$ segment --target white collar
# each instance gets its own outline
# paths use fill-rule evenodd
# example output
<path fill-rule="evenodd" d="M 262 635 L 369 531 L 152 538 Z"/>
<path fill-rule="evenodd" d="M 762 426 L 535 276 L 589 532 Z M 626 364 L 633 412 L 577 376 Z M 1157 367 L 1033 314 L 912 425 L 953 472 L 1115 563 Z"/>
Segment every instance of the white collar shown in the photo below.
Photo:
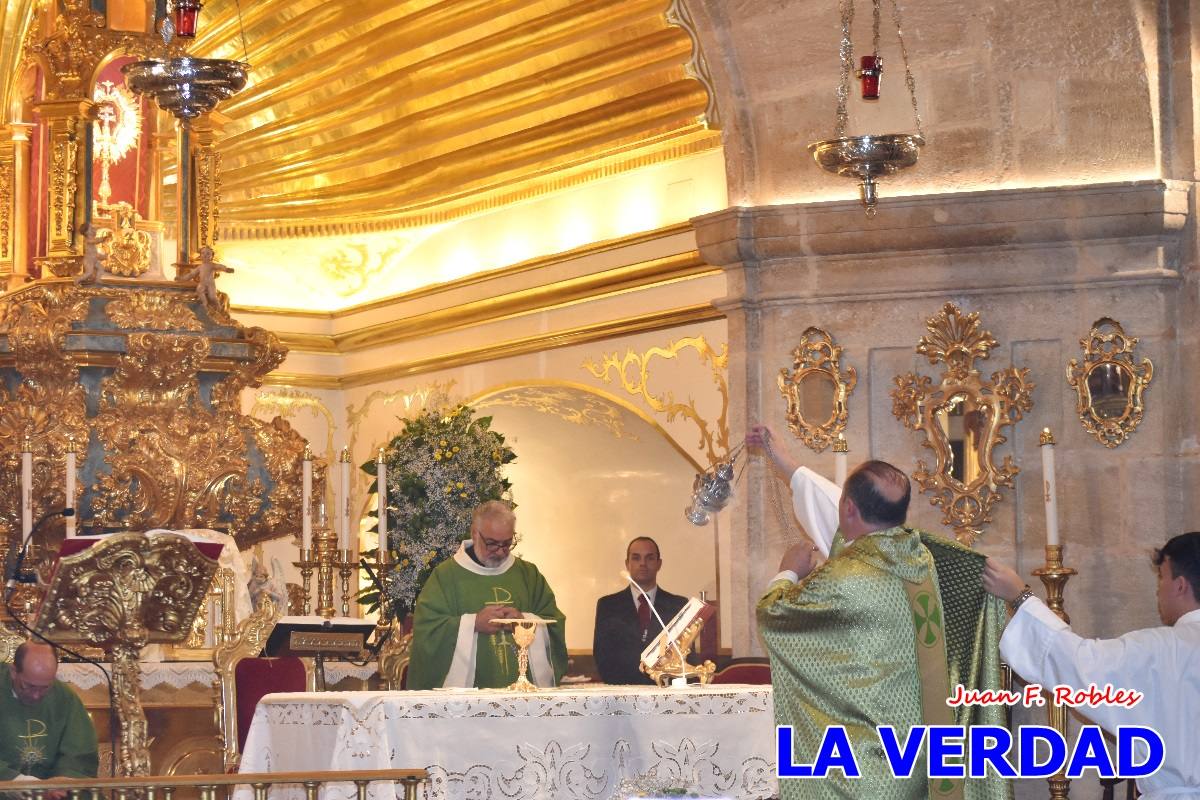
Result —
<path fill-rule="evenodd" d="M 638 604 L 638 601 L 642 595 L 639 589 L 630 584 L 629 589 L 633 597 L 635 606 Z M 657 585 L 651 589 L 645 591 L 651 605 L 653 605 L 656 600 L 657 592 Z"/>
<path fill-rule="evenodd" d="M 513 565 L 515 558 L 510 551 L 503 562 L 497 567 L 488 567 L 476 562 L 468 552 L 468 548 L 473 549 L 473 542 L 465 539 L 460 545 L 459 549 L 453 556 L 454 561 L 460 566 L 475 574 L 487 576 L 493 576 L 503 574 Z"/>
<path fill-rule="evenodd" d="M 1200 624 L 1200 609 L 1194 609 L 1180 616 L 1176 621 L 1175 626 L 1186 621 L 1189 624 Z"/>

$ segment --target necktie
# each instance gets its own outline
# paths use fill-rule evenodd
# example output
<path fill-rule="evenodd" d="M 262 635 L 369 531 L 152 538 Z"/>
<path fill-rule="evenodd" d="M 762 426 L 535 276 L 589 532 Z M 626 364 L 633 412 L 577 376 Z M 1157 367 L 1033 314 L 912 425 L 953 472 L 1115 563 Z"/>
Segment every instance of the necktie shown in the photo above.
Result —
<path fill-rule="evenodd" d="M 651 611 L 645 596 L 643 595 L 638 597 L 638 616 L 641 629 L 641 636 L 643 643 L 647 639 L 649 624 L 651 616 Z"/>

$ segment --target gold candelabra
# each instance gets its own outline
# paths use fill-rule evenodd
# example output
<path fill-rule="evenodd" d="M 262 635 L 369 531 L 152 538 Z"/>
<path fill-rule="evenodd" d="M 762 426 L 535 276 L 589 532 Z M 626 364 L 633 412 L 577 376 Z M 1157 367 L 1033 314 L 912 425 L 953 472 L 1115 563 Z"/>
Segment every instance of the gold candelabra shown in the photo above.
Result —
<path fill-rule="evenodd" d="M 315 614 L 330 619 L 338 614 L 334 599 L 335 574 L 341 574 L 341 590 L 340 595 L 342 616 L 350 616 L 350 582 L 355 566 L 352 550 L 339 548 L 336 534 L 325 524 L 314 529 L 312 549 L 300 549 L 300 558 L 292 563 L 300 569 L 303 595 L 303 613 L 308 616 L 312 611 L 312 576 L 315 571 L 317 579 Z"/>
<path fill-rule="evenodd" d="M 1066 583 L 1078 571 L 1063 565 L 1063 545 L 1045 545 L 1046 564 L 1031 573 L 1042 581 L 1046 591 L 1047 605 L 1060 619 L 1069 624 L 1070 620 L 1064 606 L 1063 596 Z M 1067 707 L 1055 702 L 1047 691 L 1049 701 L 1048 714 L 1050 725 L 1065 738 L 1067 734 L 1068 716 Z M 1062 770 L 1048 779 L 1051 800 L 1065 800 L 1069 795 L 1070 781 Z"/>

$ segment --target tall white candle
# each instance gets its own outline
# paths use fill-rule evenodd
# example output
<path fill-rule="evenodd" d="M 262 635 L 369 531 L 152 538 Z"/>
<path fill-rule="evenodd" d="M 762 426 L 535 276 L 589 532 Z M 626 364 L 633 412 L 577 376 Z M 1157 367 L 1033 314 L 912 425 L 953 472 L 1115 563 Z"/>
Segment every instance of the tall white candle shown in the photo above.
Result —
<path fill-rule="evenodd" d="M 847 475 L 848 445 L 843 434 L 839 433 L 837 439 L 834 443 L 833 447 L 835 456 L 835 482 L 839 487 L 844 485 Z"/>
<path fill-rule="evenodd" d="M 23 541 L 28 538 L 32 530 L 32 458 L 30 437 L 26 434 L 21 455 L 21 505 L 22 537 Z"/>
<path fill-rule="evenodd" d="M 338 531 L 339 547 L 344 550 L 350 549 L 350 459 L 348 448 L 344 446 L 339 464 L 340 486 L 340 497 L 338 501 L 338 515 L 340 519 L 340 530 Z"/>
<path fill-rule="evenodd" d="M 76 452 L 74 438 L 70 437 L 66 454 L 65 475 L 65 507 L 74 509 L 76 486 Z M 66 538 L 74 538 L 76 531 L 76 515 L 66 516 Z"/>
<path fill-rule="evenodd" d="M 1043 473 L 1043 491 L 1046 519 L 1046 545 L 1055 546 L 1060 544 L 1058 525 L 1055 472 L 1055 460 L 1054 455 L 1055 441 L 1049 428 L 1044 428 L 1040 437 Z"/>
<path fill-rule="evenodd" d="M 301 547 L 305 550 L 311 550 L 312 512 L 312 455 L 310 447 L 306 446 L 303 454 L 302 471 L 302 534 Z"/>
<path fill-rule="evenodd" d="M 387 500 L 386 467 L 383 448 L 379 448 L 377 458 L 377 481 L 378 547 L 379 553 L 378 558 L 380 565 L 387 561 L 388 544 L 387 533 Z"/>

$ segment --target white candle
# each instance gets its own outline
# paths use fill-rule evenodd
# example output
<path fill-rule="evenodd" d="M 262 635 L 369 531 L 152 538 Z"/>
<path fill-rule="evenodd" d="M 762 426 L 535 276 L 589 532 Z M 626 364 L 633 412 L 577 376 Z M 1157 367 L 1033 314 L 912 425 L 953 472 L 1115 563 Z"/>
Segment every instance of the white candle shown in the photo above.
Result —
<path fill-rule="evenodd" d="M 342 451 L 339 467 L 340 483 L 340 497 L 338 501 L 338 515 L 340 519 L 340 529 L 338 533 L 339 547 L 347 551 L 350 547 L 350 458 L 347 446 Z"/>
<path fill-rule="evenodd" d="M 838 487 L 843 486 L 847 475 L 848 445 L 843 434 L 839 432 L 837 440 L 834 443 L 835 465 L 835 482 Z"/>
<path fill-rule="evenodd" d="M 21 455 L 21 502 L 22 540 L 25 541 L 30 536 L 32 529 L 32 457 L 30 440 L 27 435 L 24 440 L 23 449 Z"/>
<path fill-rule="evenodd" d="M 379 448 L 377 459 L 377 486 L 378 532 L 378 560 L 381 565 L 387 561 L 388 542 L 387 537 L 387 502 L 386 469 L 383 448 Z"/>
<path fill-rule="evenodd" d="M 1058 527 L 1055 470 L 1054 450 L 1055 444 L 1050 428 L 1043 428 L 1040 438 L 1043 472 L 1043 491 L 1046 519 L 1046 545 L 1055 546 L 1060 544 Z"/>
<path fill-rule="evenodd" d="M 76 486 L 76 455 L 74 439 L 70 438 L 66 454 L 65 477 L 65 504 L 67 508 L 74 509 Z M 76 515 L 66 516 L 66 538 L 74 538 L 76 531 Z"/>
<path fill-rule="evenodd" d="M 302 536 L 301 547 L 305 550 L 311 550 L 312 517 L 311 513 L 312 499 L 312 455 L 311 450 L 307 445 L 303 453 L 302 471 Z"/>

